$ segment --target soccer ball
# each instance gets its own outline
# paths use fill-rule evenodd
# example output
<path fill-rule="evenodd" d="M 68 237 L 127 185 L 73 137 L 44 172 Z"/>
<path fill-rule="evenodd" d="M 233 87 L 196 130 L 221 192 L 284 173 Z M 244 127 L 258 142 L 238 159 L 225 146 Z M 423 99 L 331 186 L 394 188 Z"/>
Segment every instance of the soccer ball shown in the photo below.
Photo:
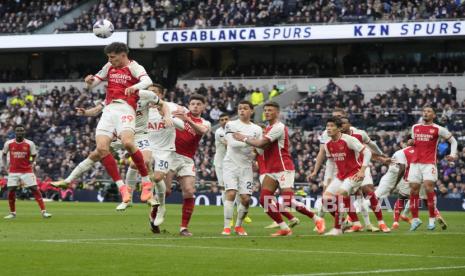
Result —
<path fill-rule="evenodd" d="M 114 28 L 113 24 L 109 21 L 105 19 L 100 19 L 102 20 L 98 20 L 93 26 L 93 32 L 97 37 L 102 38 L 106 38 L 110 37 L 113 33 L 114 32 Z"/>

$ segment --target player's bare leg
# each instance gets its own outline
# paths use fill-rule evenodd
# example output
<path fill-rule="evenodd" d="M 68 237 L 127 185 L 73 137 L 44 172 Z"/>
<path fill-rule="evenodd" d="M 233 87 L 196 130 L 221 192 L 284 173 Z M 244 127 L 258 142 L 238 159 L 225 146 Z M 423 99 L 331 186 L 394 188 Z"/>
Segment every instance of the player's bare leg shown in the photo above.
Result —
<path fill-rule="evenodd" d="M 142 202 L 146 202 L 153 198 L 153 184 L 150 180 L 146 164 L 145 165 L 144 157 L 142 153 L 136 146 L 134 142 L 134 134 L 133 130 L 123 130 L 120 135 L 121 141 L 124 147 L 129 154 L 136 167 L 140 174 L 142 179 L 141 184 L 142 188 L 141 199 Z M 125 189 L 129 190 L 130 188 L 126 185 Z"/>
<path fill-rule="evenodd" d="M 65 188 L 67 188 L 69 184 L 70 183 L 76 179 L 77 179 L 83 174 L 89 170 L 93 167 L 95 163 L 100 161 L 100 157 L 97 151 L 95 150 L 90 153 L 86 159 L 82 161 L 77 165 L 66 179 L 51 182 L 51 185 L 58 187 Z"/>
<path fill-rule="evenodd" d="M 437 211 L 436 204 L 436 196 L 434 190 L 435 183 L 433 181 L 425 180 L 424 181 L 424 186 L 427 197 L 427 206 L 429 213 L 429 220 L 427 228 L 429 230 L 434 230 L 436 226 L 435 227 L 436 217 L 436 209 Z"/>
<path fill-rule="evenodd" d="M 421 186 L 419 183 L 410 183 L 410 187 L 411 189 L 410 194 L 410 198 L 409 202 L 411 214 L 412 214 L 412 223 L 410 229 L 410 231 L 415 231 L 422 223 L 422 222 L 419 218 L 419 209 L 420 199 L 419 194 Z"/>
<path fill-rule="evenodd" d="M 373 183 L 368 185 L 362 186 L 362 190 L 365 196 L 370 202 L 371 209 L 372 209 L 378 221 L 378 225 L 381 231 L 385 233 L 389 233 L 390 231 L 383 219 L 383 216 L 380 204 L 374 192 L 374 187 Z"/>
<path fill-rule="evenodd" d="M 192 215 L 194 210 L 195 202 L 194 196 L 195 190 L 195 176 L 183 176 L 178 178 L 182 191 L 183 198 L 182 215 L 182 220 L 180 230 L 180 235 L 185 236 L 192 236 L 192 233 L 188 230 L 188 226 Z"/>
<path fill-rule="evenodd" d="M 280 229 L 275 233 L 271 236 L 285 236 L 292 235 L 292 232 L 288 225 L 283 221 L 280 211 L 275 203 L 275 198 L 274 194 L 278 187 L 279 183 L 275 180 L 270 177 L 271 176 L 266 175 L 263 181 L 262 185 L 262 189 L 260 194 L 260 198 L 259 203 L 264 207 L 265 211 L 268 215 L 271 218 L 279 225 Z"/>

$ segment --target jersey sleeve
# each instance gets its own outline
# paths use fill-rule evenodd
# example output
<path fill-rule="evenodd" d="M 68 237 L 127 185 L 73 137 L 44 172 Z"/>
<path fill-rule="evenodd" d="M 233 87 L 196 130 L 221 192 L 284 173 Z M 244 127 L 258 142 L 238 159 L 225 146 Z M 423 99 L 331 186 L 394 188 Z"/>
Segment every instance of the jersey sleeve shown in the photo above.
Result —
<path fill-rule="evenodd" d="M 452 135 L 448 129 L 444 127 L 440 126 L 438 126 L 439 130 L 438 129 L 438 133 L 440 137 L 445 139 L 447 140 L 451 138 L 452 136 Z"/>
<path fill-rule="evenodd" d="M 134 77 L 140 80 L 140 78 L 144 76 L 148 76 L 146 71 L 144 67 L 137 63 L 138 62 L 133 61 L 129 67 L 131 73 L 133 77 Z"/>
<path fill-rule="evenodd" d="M 2 149 L 3 154 L 7 154 L 9 151 L 9 146 L 11 142 L 9 141 L 8 141 L 4 144 L 3 151 Z"/>
<path fill-rule="evenodd" d="M 139 101 L 145 101 L 148 103 L 153 103 L 157 105 L 159 104 L 160 100 L 158 96 L 153 92 L 148 90 L 139 90 Z"/>
<path fill-rule="evenodd" d="M 327 143 L 324 144 L 325 154 L 327 158 L 331 158 L 331 155 L 328 148 Z"/>
<path fill-rule="evenodd" d="M 33 155 L 37 155 L 37 149 L 35 143 L 31 141 L 28 141 L 28 142 L 30 146 L 30 154 Z"/>
<path fill-rule="evenodd" d="M 260 139 L 263 135 L 263 131 L 261 127 L 257 125 L 256 128 L 257 128 L 257 132 L 256 137 L 253 138 Z"/>
<path fill-rule="evenodd" d="M 202 124 L 208 128 L 210 131 L 211 127 L 211 123 L 207 120 L 204 120 L 203 118 Z"/>
<path fill-rule="evenodd" d="M 328 142 L 329 138 L 326 131 L 327 130 L 323 131 L 319 137 L 318 136 L 318 140 L 320 141 L 320 144 L 326 144 Z"/>
<path fill-rule="evenodd" d="M 405 155 L 403 151 L 404 150 L 400 150 L 396 152 L 395 152 L 393 156 L 392 157 L 395 161 L 396 163 L 403 164 L 407 164 L 407 160 Z"/>
<path fill-rule="evenodd" d="M 108 62 L 108 63 L 104 65 L 104 66 L 98 73 L 94 75 L 95 77 L 102 81 L 107 79 L 109 70 L 111 66 L 111 63 Z"/>
<path fill-rule="evenodd" d="M 360 133 L 362 137 L 362 140 L 364 144 L 367 144 L 371 142 L 371 140 L 366 131 L 361 130 Z"/>
<path fill-rule="evenodd" d="M 264 137 L 265 137 L 271 141 L 272 142 L 276 141 L 277 140 L 284 135 L 284 125 L 282 124 L 274 124 L 268 133 L 266 133 Z"/>
<path fill-rule="evenodd" d="M 353 137 L 346 135 L 345 135 L 344 139 L 346 142 L 349 148 L 353 150 L 358 153 L 359 152 L 361 152 L 365 147 L 359 140 Z"/>

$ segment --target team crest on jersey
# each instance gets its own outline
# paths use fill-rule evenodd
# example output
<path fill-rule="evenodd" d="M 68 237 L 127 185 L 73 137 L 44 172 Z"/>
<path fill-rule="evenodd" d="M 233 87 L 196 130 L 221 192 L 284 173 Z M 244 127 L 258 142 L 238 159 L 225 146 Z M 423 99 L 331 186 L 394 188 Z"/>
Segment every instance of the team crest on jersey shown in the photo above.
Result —
<path fill-rule="evenodd" d="M 27 150 L 27 146 L 24 145 L 22 148 L 22 150 Z"/>
<path fill-rule="evenodd" d="M 430 133 L 434 133 L 436 131 L 434 129 L 430 129 Z"/>

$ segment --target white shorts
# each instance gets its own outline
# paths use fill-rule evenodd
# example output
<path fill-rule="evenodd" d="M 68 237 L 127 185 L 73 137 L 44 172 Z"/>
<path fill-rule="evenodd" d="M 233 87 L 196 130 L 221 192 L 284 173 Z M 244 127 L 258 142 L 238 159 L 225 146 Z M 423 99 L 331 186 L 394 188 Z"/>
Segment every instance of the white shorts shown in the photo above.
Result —
<path fill-rule="evenodd" d="M 223 166 L 221 165 L 215 165 L 215 171 L 217 178 L 218 186 L 223 187 L 224 187 L 223 169 Z"/>
<path fill-rule="evenodd" d="M 113 139 L 115 133 L 118 137 L 124 129 L 125 130 L 135 131 L 135 120 L 136 116 L 135 111 L 131 106 L 126 103 L 112 102 L 104 108 L 96 129 L 96 135 L 104 135 L 109 137 Z"/>
<path fill-rule="evenodd" d="M 268 176 L 272 178 L 274 180 L 278 182 L 280 190 L 281 189 L 290 188 L 294 188 L 295 175 L 295 171 L 281 171 L 283 172 L 271 173 L 267 173 L 266 176 Z"/>
<path fill-rule="evenodd" d="M 367 167 L 365 171 L 365 176 L 362 182 L 361 186 L 363 187 L 364 186 L 371 185 L 375 184 L 373 182 L 372 174 L 371 176 L 371 171 L 369 167 Z"/>
<path fill-rule="evenodd" d="M 148 133 L 136 133 L 134 137 L 135 144 L 140 151 L 150 150 L 150 143 L 148 137 Z"/>
<path fill-rule="evenodd" d="M 339 190 L 343 190 L 349 194 L 349 195 L 354 193 L 361 186 L 362 182 L 363 181 L 355 181 L 349 178 L 342 180 L 341 181 L 338 177 L 334 178 L 330 184 L 326 189 L 326 191 L 334 195 L 338 193 Z"/>
<path fill-rule="evenodd" d="M 431 181 L 436 182 L 438 179 L 438 175 L 437 168 L 435 164 L 430 164 L 412 163 L 409 170 L 408 177 L 408 182 L 411 183 L 415 183 L 422 184 L 424 180 L 425 181 Z"/>
<path fill-rule="evenodd" d="M 396 187 L 396 183 L 399 171 L 399 166 L 396 164 L 392 164 L 394 165 L 390 165 L 388 171 L 382 177 L 378 186 L 375 191 L 375 194 L 377 198 L 383 198 L 388 197 L 391 193 L 392 190 Z"/>
<path fill-rule="evenodd" d="M 400 195 L 405 197 L 409 197 L 410 195 L 410 188 L 409 183 L 402 178 L 399 182 L 396 188 L 396 189 L 399 194 Z"/>
<path fill-rule="evenodd" d="M 185 176 L 194 176 L 194 178 L 196 174 L 195 163 L 194 165 L 194 160 L 188 157 L 179 154 L 175 152 L 173 155 L 173 158 L 172 167 L 169 169 L 177 174 L 176 175 L 180 177 Z"/>
<path fill-rule="evenodd" d="M 7 187 L 15 187 L 19 186 L 20 182 L 24 183 L 25 188 L 26 187 L 30 187 L 38 185 L 37 184 L 36 178 L 34 174 L 35 173 L 9 173 L 7 183 Z"/>
<path fill-rule="evenodd" d="M 252 168 L 242 168 L 238 167 L 233 164 L 229 164 L 226 162 L 224 162 L 223 172 L 224 180 L 225 191 L 230 190 L 235 190 L 239 192 L 239 194 L 246 194 L 251 195 L 253 188 L 253 172 Z"/>
<path fill-rule="evenodd" d="M 173 160 L 175 152 L 174 151 L 160 150 L 156 150 L 152 149 L 152 153 L 154 161 L 155 161 L 154 168 L 155 171 L 162 172 L 166 174 L 171 168 L 173 165 Z"/>

